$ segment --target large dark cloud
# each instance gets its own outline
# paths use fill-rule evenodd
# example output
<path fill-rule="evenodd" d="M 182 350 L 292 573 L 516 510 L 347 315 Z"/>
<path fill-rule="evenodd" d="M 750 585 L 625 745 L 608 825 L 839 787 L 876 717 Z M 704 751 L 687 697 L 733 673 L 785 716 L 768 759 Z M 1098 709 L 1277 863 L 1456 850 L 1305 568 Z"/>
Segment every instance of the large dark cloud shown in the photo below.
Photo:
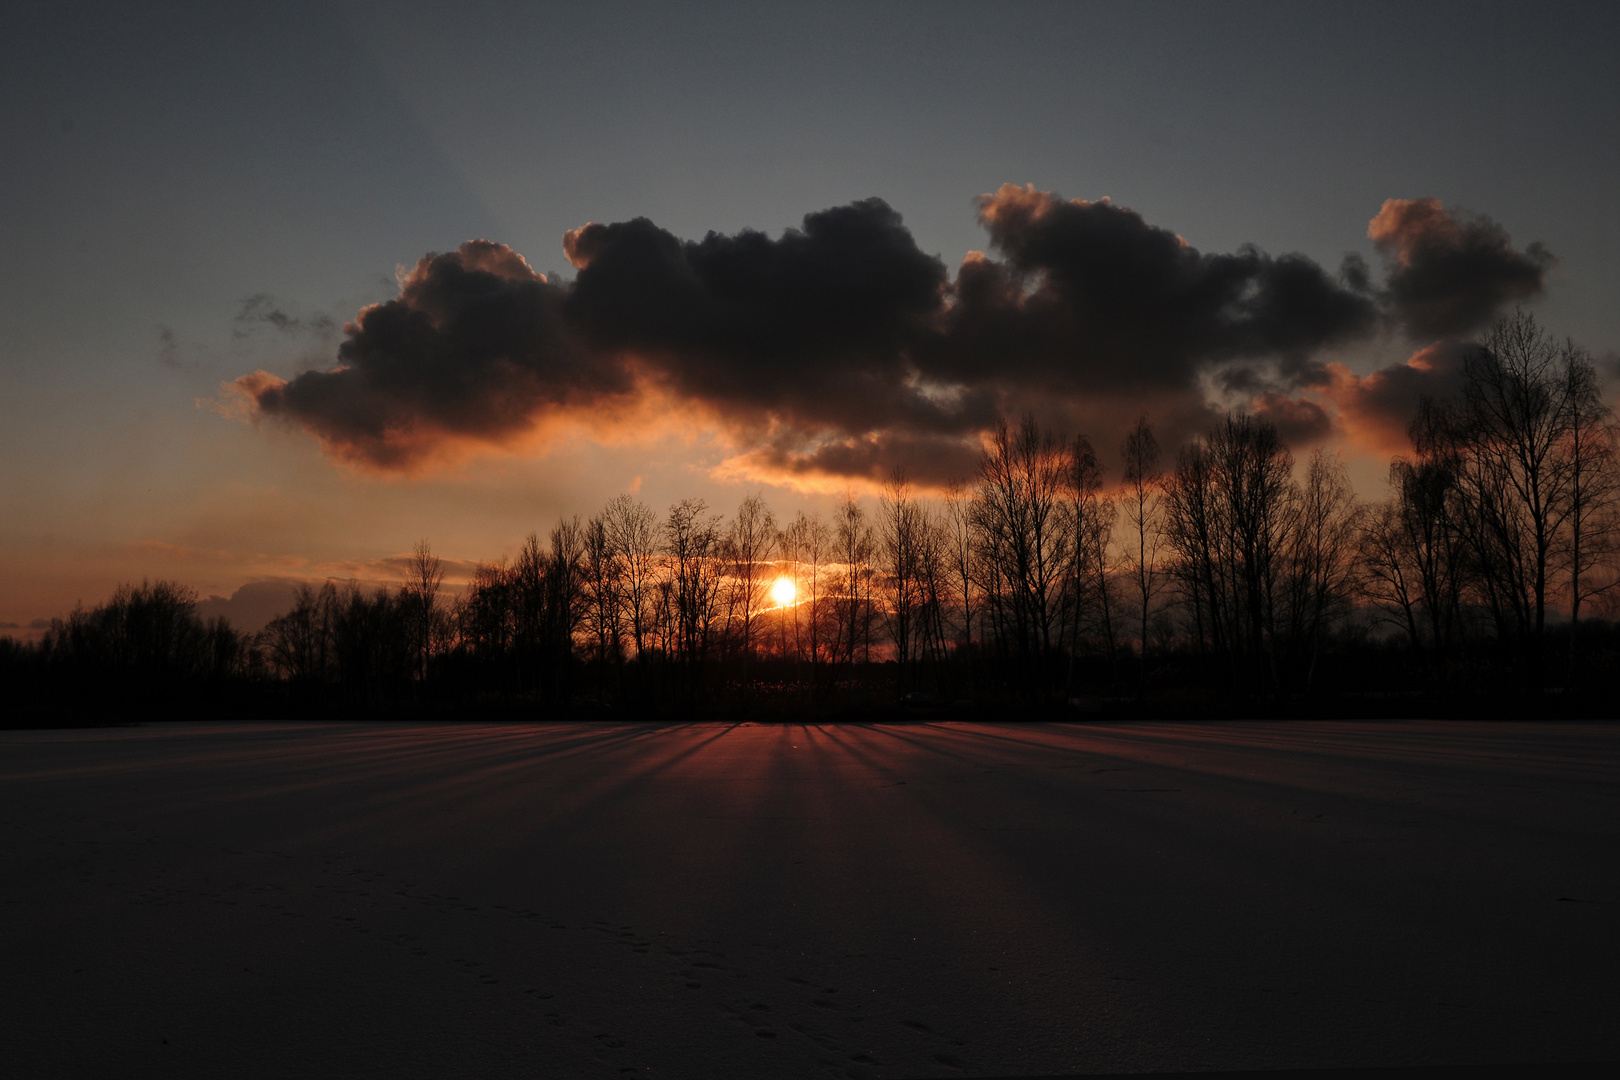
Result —
<path fill-rule="evenodd" d="M 1424 341 L 1467 334 L 1484 326 L 1510 306 L 1538 297 L 1544 289 L 1545 276 L 1555 260 L 1543 246 L 1534 242 L 1522 252 L 1514 249 L 1506 232 L 1495 222 L 1482 216 L 1448 212 L 1436 198 L 1410 200 L 1388 199 L 1369 225 L 1368 234 L 1388 260 L 1387 295 L 1395 316 L 1413 339 Z"/>
<path fill-rule="evenodd" d="M 1370 333 L 1378 321 L 1374 299 L 1327 275 L 1317 264 L 1298 254 L 1274 258 L 1249 245 L 1230 255 L 1200 253 L 1170 231 L 1147 224 L 1139 214 L 1108 202 L 1065 201 L 1049 193 L 1008 185 L 979 201 L 979 217 L 1004 261 L 970 256 L 959 272 L 955 299 L 936 353 L 943 373 L 967 379 L 988 375 L 1002 357 L 1017 356 L 1018 364 L 1005 372 L 1014 383 L 1036 376 L 1063 390 L 1138 389 L 1183 384 L 1211 361 L 1263 357 L 1301 359 L 1326 346 Z"/>
<path fill-rule="evenodd" d="M 389 470 L 407 469 L 432 456 L 447 440 L 468 439 L 497 443 L 525 432 L 547 408 L 591 407 L 631 389 L 626 371 L 580 345 L 563 310 L 567 292 L 531 270 L 523 258 L 506 246 L 481 240 L 463 244 L 457 251 L 425 257 L 403 278 L 398 298 L 365 309 L 345 328 L 336 369 L 307 372 L 287 382 L 261 372 L 236 381 L 264 414 L 292 419 L 319 436 L 330 451 L 341 458 Z"/>
<path fill-rule="evenodd" d="M 1353 258 L 1336 276 L 1301 255 L 1271 256 L 1249 245 L 1231 254 L 1204 254 L 1128 209 L 1009 185 L 978 200 L 991 254 L 970 253 L 952 278 L 939 258 L 922 252 L 894 209 L 874 198 L 815 213 L 776 239 L 754 231 L 684 241 L 645 219 L 584 226 L 565 235 L 565 252 L 578 271 L 573 282 L 549 282 L 506 246 L 479 240 L 422 260 L 403 278 L 398 298 L 366 309 L 345 328 L 335 367 L 285 380 L 260 371 L 235 382 L 257 413 L 301 424 L 340 459 L 384 470 L 410 470 L 466 443 L 510 444 L 553 416 L 598 421 L 648 403 L 702 413 L 739 448 L 729 467 L 762 477 L 874 477 L 898 463 L 923 482 L 961 475 L 996 415 L 1033 410 L 1049 423 L 1089 432 L 1104 451 L 1144 412 L 1172 442 L 1212 416 L 1211 386 L 1278 420 L 1301 440 L 1320 439 L 1333 420 L 1321 406 L 1348 382 L 1318 359 L 1322 351 L 1368 338 L 1393 321 L 1415 333 L 1454 334 L 1540 288 L 1547 257 L 1537 246 L 1520 254 L 1489 221 L 1453 218 L 1431 200 L 1386 203 L 1371 231 L 1391 264 L 1385 289 Z M 1370 415 L 1405 374 L 1391 371 L 1337 397 Z"/>
<path fill-rule="evenodd" d="M 592 224 L 566 234 L 564 251 L 580 271 L 568 302 L 571 315 L 598 348 L 636 355 L 672 392 L 715 406 L 735 421 L 755 426 L 771 421 L 800 429 L 857 432 L 890 427 L 961 430 L 961 410 L 942 407 L 916 390 L 910 347 L 940 313 L 949 281 L 943 262 L 920 251 L 897 213 L 877 198 L 807 215 L 802 227 L 774 240 L 754 230 L 728 236 L 711 232 L 699 242 L 681 241 L 644 218 L 612 225 Z"/>

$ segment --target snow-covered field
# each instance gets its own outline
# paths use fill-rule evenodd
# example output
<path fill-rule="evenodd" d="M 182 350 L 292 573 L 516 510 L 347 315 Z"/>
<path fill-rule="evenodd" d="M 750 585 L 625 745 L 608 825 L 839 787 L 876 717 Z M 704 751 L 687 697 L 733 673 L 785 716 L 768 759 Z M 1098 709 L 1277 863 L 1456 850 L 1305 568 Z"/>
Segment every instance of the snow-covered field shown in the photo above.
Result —
<path fill-rule="evenodd" d="M 167 1075 L 865 1077 L 1620 1059 L 1620 725 L 1434 723 L 1119 725 L 652 726 L 158 725 L 124 729 L 0 733 L 0 1041 L 8 1075 Z"/>

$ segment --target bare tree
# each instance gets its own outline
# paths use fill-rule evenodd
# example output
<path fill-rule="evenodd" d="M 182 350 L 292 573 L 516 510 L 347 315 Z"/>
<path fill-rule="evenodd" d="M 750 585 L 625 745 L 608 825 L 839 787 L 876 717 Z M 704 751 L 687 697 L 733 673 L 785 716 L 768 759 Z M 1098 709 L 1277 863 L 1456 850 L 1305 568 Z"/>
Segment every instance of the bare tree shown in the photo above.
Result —
<path fill-rule="evenodd" d="M 706 503 L 700 499 L 686 499 L 672 505 L 663 527 L 664 550 L 671 593 L 673 628 L 672 645 L 686 672 L 688 697 L 696 694 L 699 675 L 698 667 L 708 654 L 721 582 L 718 559 L 721 536 L 719 516 L 708 514 Z"/>
<path fill-rule="evenodd" d="M 417 678 L 424 681 L 428 676 L 429 663 L 434 650 L 435 638 L 440 628 L 440 610 L 436 599 L 443 580 L 442 561 L 432 553 L 428 540 L 422 539 L 417 542 L 408 563 L 402 596 L 412 612 L 417 650 Z"/>
<path fill-rule="evenodd" d="M 320 590 L 307 583 L 296 586 L 293 608 L 269 623 L 261 634 L 272 665 L 282 677 L 296 684 L 311 686 L 326 682 L 333 665 L 333 620 L 337 597 L 335 585 L 328 581 Z M 419 645 L 416 629 L 417 623 L 412 621 L 412 641 Z M 420 670 L 413 664 L 413 673 Z"/>
<path fill-rule="evenodd" d="M 812 686 L 816 685 L 818 667 L 829 660 L 835 641 L 829 641 L 827 624 L 831 607 L 823 583 L 831 560 L 835 558 L 833 530 L 816 514 L 812 514 L 804 533 L 804 557 L 808 575 L 808 612 L 806 625 L 808 650 L 811 666 Z"/>
<path fill-rule="evenodd" d="M 1145 660 L 1148 647 L 1148 629 L 1152 605 L 1162 585 L 1158 564 L 1158 554 L 1161 538 L 1158 526 L 1158 492 L 1163 476 L 1160 466 L 1160 447 L 1144 415 L 1126 437 L 1122 447 L 1124 494 L 1121 500 L 1134 540 L 1128 549 L 1125 570 L 1132 583 L 1139 615 L 1139 644 L 1143 663 L 1139 665 L 1139 679 L 1145 679 Z"/>
<path fill-rule="evenodd" d="M 1117 514 L 1116 502 L 1104 494 L 1100 463 L 1089 439 L 1082 435 L 1077 437 L 1070 452 L 1067 481 L 1071 503 L 1074 552 L 1072 575 L 1074 638 L 1069 667 L 1072 684 L 1073 657 L 1089 618 L 1102 635 L 1111 667 L 1117 654 L 1112 595 L 1113 566 L 1111 562 L 1112 536 Z"/>
<path fill-rule="evenodd" d="M 744 693 L 749 691 L 749 660 L 753 648 L 755 624 L 765 605 L 767 592 L 770 585 L 769 564 L 777 543 L 777 530 L 774 516 L 758 494 L 746 497 L 739 506 L 727 535 L 732 587 L 740 632 L 740 644 Z"/>
<path fill-rule="evenodd" d="M 1207 437 L 1183 448 L 1165 490 L 1165 538 L 1177 560 L 1177 575 L 1186 591 L 1200 637 L 1229 662 L 1235 688 L 1279 681 L 1274 657 L 1279 576 L 1294 518 L 1296 493 L 1291 480 L 1293 461 L 1272 424 L 1238 412 L 1227 417 Z"/>
<path fill-rule="evenodd" d="M 973 643 L 973 619 L 976 611 L 977 587 L 975 580 L 977 550 L 971 497 L 961 481 L 954 481 L 946 487 L 944 500 L 945 558 L 955 595 L 956 606 L 960 616 L 957 646 L 959 654 L 965 658 Z"/>
<path fill-rule="evenodd" d="M 1322 636 L 1328 627 L 1346 613 L 1357 590 L 1358 573 L 1357 550 L 1363 512 L 1354 495 L 1341 459 L 1317 448 L 1307 468 L 1305 480 L 1296 497 L 1286 553 L 1286 596 L 1288 636 L 1297 651 L 1306 654 L 1303 688 L 1309 692 L 1319 659 Z"/>
<path fill-rule="evenodd" d="M 1529 679 L 1539 683 L 1548 602 L 1556 548 L 1570 510 L 1571 465 L 1564 451 L 1578 411 L 1577 384 L 1569 370 L 1581 359 L 1572 344 L 1561 347 L 1540 329 L 1531 315 L 1521 311 L 1494 324 L 1464 365 L 1465 385 L 1456 440 L 1463 456 L 1466 491 L 1477 526 L 1471 532 L 1478 567 L 1498 613 L 1510 615 L 1501 628 L 1524 645 Z"/>
<path fill-rule="evenodd" d="M 1218 610 L 1225 593 L 1223 566 L 1220 556 L 1220 526 L 1216 516 L 1216 495 L 1209 455 L 1203 443 L 1196 441 L 1178 451 L 1176 467 L 1165 485 L 1164 536 L 1175 557 L 1171 570 L 1191 617 L 1195 639 L 1201 652 L 1224 653 L 1223 623 Z"/>
<path fill-rule="evenodd" d="M 1249 655 L 1265 661 L 1272 686 L 1280 682 L 1276 664 L 1276 606 L 1279 572 L 1292 522 L 1292 458 L 1273 424 L 1244 415 L 1229 417 L 1211 436 L 1210 447 L 1224 498 L 1230 556 L 1235 564 L 1238 593 L 1229 610 L 1239 616 L 1238 628 Z"/>
<path fill-rule="evenodd" d="M 656 516 L 650 508 L 628 495 L 621 494 L 610 501 L 603 513 L 604 526 L 615 555 L 622 565 L 621 605 L 628 618 L 639 665 L 645 661 L 644 653 L 649 641 L 655 599 L 659 534 Z"/>
<path fill-rule="evenodd" d="M 546 559 L 548 604 L 547 623 L 552 648 L 559 659 L 565 660 L 572 655 L 575 634 L 584 621 L 589 596 L 585 573 L 586 533 L 579 516 L 558 520 L 549 534 L 549 551 Z"/>
<path fill-rule="evenodd" d="M 784 660 L 793 659 L 796 680 L 802 679 L 803 649 L 800 602 L 803 598 L 803 569 L 807 560 L 809 518 L 801 509 L 793 521 L 780 529 L 777 542 L 777 552 L 782 562 L 780 574 L 786 577 L 793 583 L 795 601 L 777 606 L 778 652 Z"/>
<path fill-rule="evenodd" d="M 1617 444 L 1620 438 L 1614 414 L 1602 401 L 1596 369 L 1586 352 L 1570 343 L 1565 347 L 1569 416 L 1563 452 L 1568 478 L 1566 534 L 1556 555 L 1568 579 L 1567 591 L 1570 613 L 1569 673 L 1572 682 L 1575 677 L 1581 609 L 1590 602 L 1608 598 L 1620 584 L 1620 472 Z"/>
<path fill-rule="evenodd" d="M 598 514 L 585 523 L 582 539 L 583 568 L 591 636 L 594 640 L 600 693 L 606 690 L 606 670 L 611 660 L 616 666 L 623 656 L 623 636 L 622 629 L 624 561 L 613 543 L 608 530 L 605 515 Z"/>
<path fill-rule="evenodd" d="M 942 685 L 944 667 L 948 654 L 949 636 L 946 620 L 946 609 L 950 601 L 951 579 L 948 557 L 950 539 L 946 523 L 940 515 L 925 504 L 921 504 L 916 563 L 919 598 L 917 648 L 918 662 L 933 665 L 935 686 Z"/>
<path fill-rule="evenodd" d="M 332 668 L 343 698 L 353 703 L 381 700 L 405 686 L 412 680 L 416 658 L 408 603 L 383 586 L 367 594 L 352 580 L 329 594 Z M 448 625 L 448 613 L 439 621 Z"/>
<path fill-rule="evenodd" d="M 1003 422 L 993 432 L 981 456 L 974 514 L 984 554 L 993 565 L 994 587 L 987 599 L 1002 609 L 997 616 L 1003 632 L 1010 632 L 1012 651 L 1026 661 L 1053 655 L 1054 636 L 1061 634 L 1062 596 L 1069 572 L 1074 541 L 1060 514 L 1067 472 L 1065 450 L 1056 438 L 1040 429 L 1032 416 L 1026 416 L 1015 433 Z"/>
<path fill-rule="evenodd" d="M 1404 630 L 1414 651 L 1422 650 L 1421 615 L 1422 595 L 1418 577 L 1408 555 L 1400 505 L 1393 497 L 1372 506 L 1363 519 L 1363 529 L 1359 539 L 1358 560 L 1363 572 L 1361 580 L 1362 595 L 1372 606 L 1376 618 L 1393 622 Z"/>
<path fill-rule="evenodd" d="M 812 689 L 819 687 L 819 671 L 829 648 L 836 650 L 837 633 L 831 643 L 827 639 L 827 613 L 831 605 L 823 585 L 830 559 L 834 557 L 832 532 L 819 515 L 807 515 L 801 510 L 783 535 L 783 549 L 793 575 L 796 600 L 784 610 L 783 615 L 790 618 L 794 640 L 794 656 L 797 664 L 809 660 L 809 682 Z"/>
<path fill-rule="evenodd" d="M 515 681 L 520 693 L 541 689 L 548 680 L 548 614 L 551 608 L 548 558 L 536 533 L 531 532 L 525 539 L 507 575 L 507 601 L 510 605 L 510 614 Z"/>
<path fill-rule="evenodd" d="M 846 492 L 838 507 L 835 529 L 835 556 L 842 564 L 839 586 L 840 648 L 853 673 L 857 648 L 864 640 L 868 661 L 870 654 L 870 608 L 869 599 L 870 577 L 869 563 L 874 543 L 873 531 L 862 508 L 851 493 Z"/>
<path fill-rule="evenodd" d="M 455 614 L 459 648 L 470 655 L 497 662 L 509 653 L 512 647 L 514 632 L 513 584 L 508 567 L 502 562 L 479 564 L 474 570 L 467 588 L 456 603 Z"/>
<path fill-rule="evenodd" d="M 1421 657 L 1427 655 L 1433 678 L 1442 679 L 1461 619 L 1461 605 L 1466 568 L 1465 545 L 1470 516 L 1463 503 L 1460 481 L 1462 464 L 1451 439 L 1457 427 L 1445 409 L 1431 400 L 1424 400 L 1409 430 L 1414 450 L 1412 457 L 1392 460 L 1389 475 L 1391 496 L 1367 515 L 1360 543 L 1363 592 L 1376 608 L 1405 628 L 1412 648 Z"/>
<path fill-rule="evenodd" d="M 896 467 L 879 500 L 878 552 L 884 592 L 884 622 L 895 651 L 897 670 L 897 693 L 905 693 L 916 657 L 919 619 L 926 602 L 924 580 L 927 537 L 926 511 L 914 496 L 902 470 Z"/>

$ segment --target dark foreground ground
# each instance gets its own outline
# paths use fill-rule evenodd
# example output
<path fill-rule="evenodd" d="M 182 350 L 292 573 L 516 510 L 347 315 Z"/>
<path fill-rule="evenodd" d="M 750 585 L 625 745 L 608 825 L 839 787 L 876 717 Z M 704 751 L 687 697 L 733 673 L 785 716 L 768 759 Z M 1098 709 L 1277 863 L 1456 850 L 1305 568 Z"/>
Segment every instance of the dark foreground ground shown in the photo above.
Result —
<path fill-rule="evenodd" d="M 1443 722 L 1178 725 L 540 726 L 223 725 L 0 733 L 0 1050 L 8 1075 L 169 1075 L 861 1077 L 1620 1060 L 1620 726 Z"/>

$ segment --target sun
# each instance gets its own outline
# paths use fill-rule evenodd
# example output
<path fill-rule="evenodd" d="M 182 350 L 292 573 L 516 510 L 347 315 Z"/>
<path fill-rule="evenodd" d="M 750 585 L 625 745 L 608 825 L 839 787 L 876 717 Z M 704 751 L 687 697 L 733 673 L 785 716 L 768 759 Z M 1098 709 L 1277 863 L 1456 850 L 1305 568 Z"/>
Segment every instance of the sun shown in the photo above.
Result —
<path fill-rule="evenodd" d="M 784 607 L 792 603 L 796 596 L 796 587 L 792 579 L 788 577 L 778 577 L 770 587 L 770 596 L 777 606 Z"/>

